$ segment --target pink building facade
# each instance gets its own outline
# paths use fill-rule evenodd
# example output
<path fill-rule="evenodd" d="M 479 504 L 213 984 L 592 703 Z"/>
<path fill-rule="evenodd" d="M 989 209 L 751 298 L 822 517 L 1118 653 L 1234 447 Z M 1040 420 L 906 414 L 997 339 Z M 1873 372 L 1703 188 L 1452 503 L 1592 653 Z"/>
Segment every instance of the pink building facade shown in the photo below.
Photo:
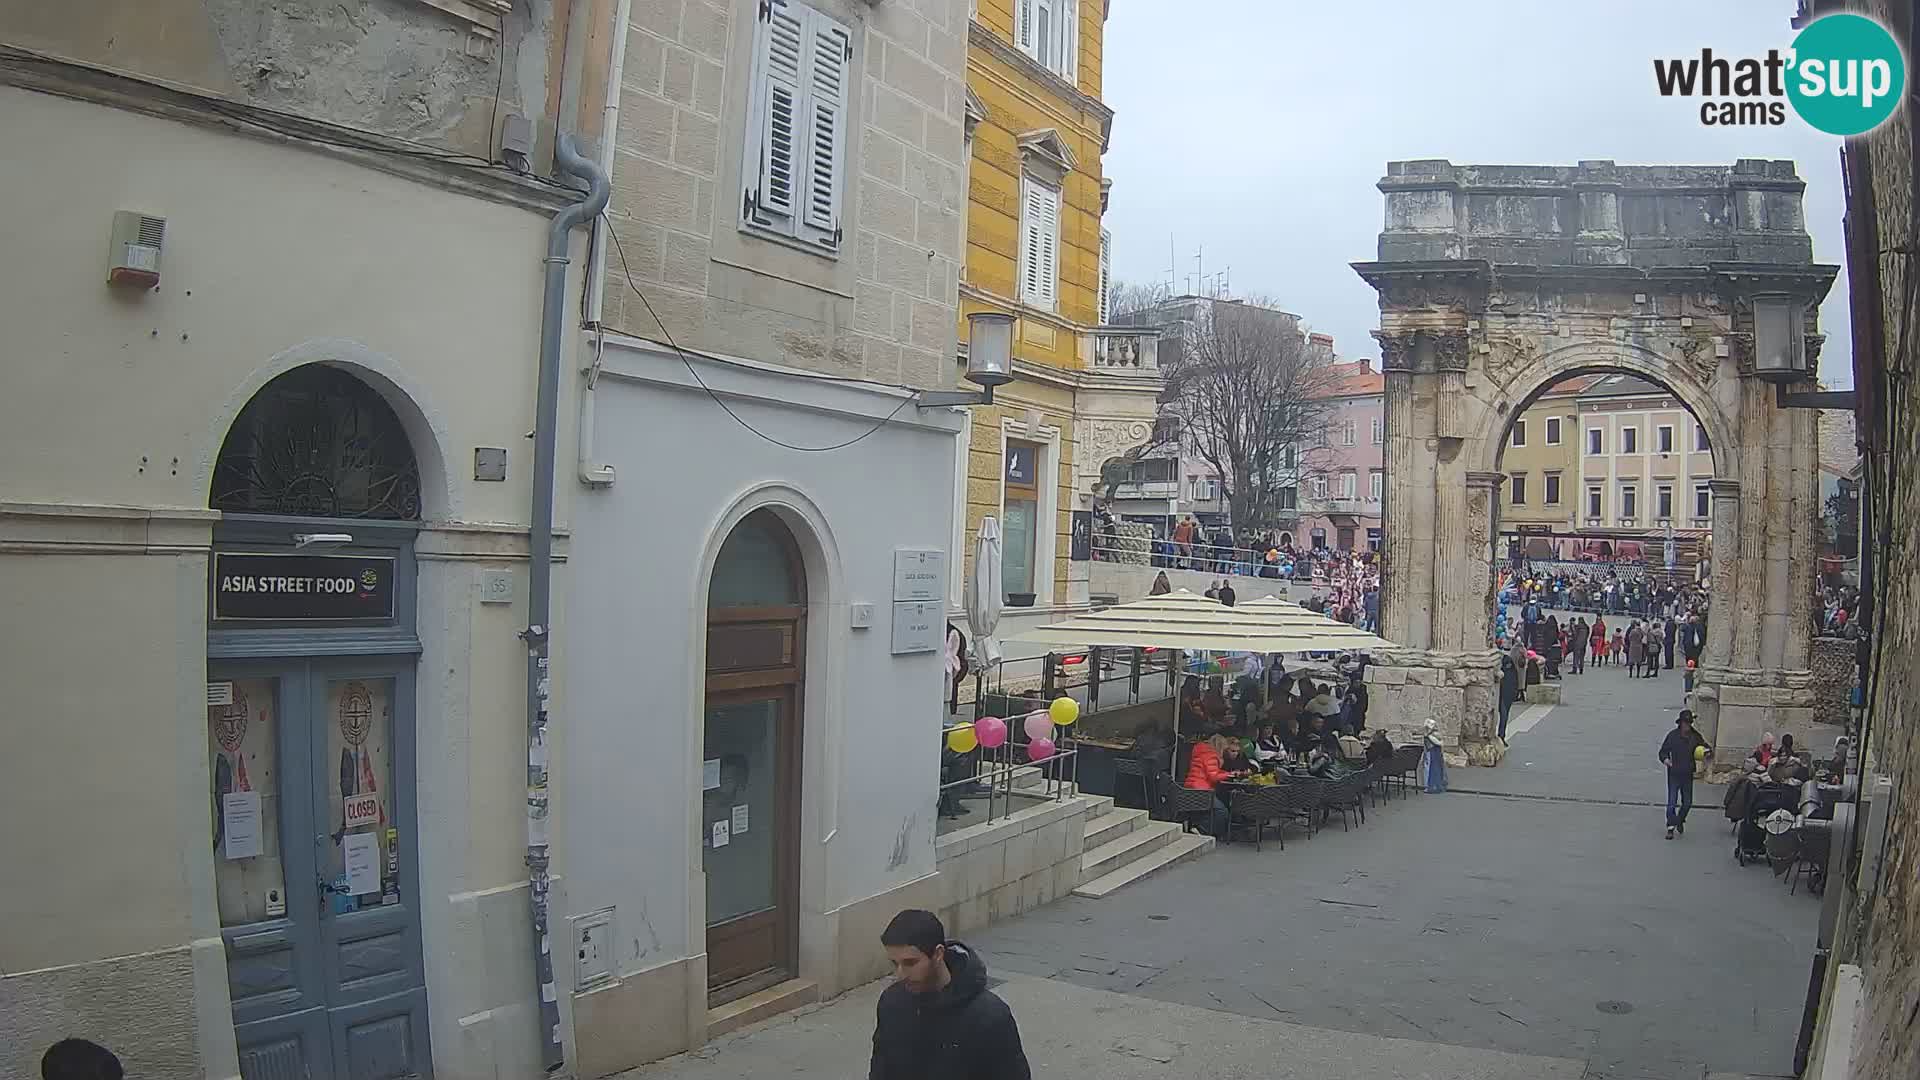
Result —
<path fill-rule="evenodd" d="M 1326 395 L 1332 401 L 1324 437 L 1303 451 L 1299 499 L 1300 520 L 1295 544 L 1353 551 L 1377 550 L 1381 545 L 1382 500 L 1385 492 L 1384 455 L 1384 382 L 1382 374 L 1365 359 L 1335 365 L 1335 376 Z"/>

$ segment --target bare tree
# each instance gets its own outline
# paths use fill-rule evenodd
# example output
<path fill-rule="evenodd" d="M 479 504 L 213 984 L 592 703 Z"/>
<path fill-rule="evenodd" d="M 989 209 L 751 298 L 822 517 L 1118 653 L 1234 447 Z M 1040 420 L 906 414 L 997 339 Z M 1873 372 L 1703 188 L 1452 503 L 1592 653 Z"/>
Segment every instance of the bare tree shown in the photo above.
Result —
<path fill-rule="evenodd" d="M 1138 321 L 1130 321 L 1128 317 L 1134 317 L 1155 311 L 1171 298 L 1167 286 L 1162 283 L 1142 283 L 1114 281 L 1109 286 L 1109 325 L 1139 325 Z"/>
<path fill-rule="evenodd" d="M 1282 493 L 1297 486 L 1324 466 L 1325 429 L 1334 403 L 1329 396 L 1337 381 L 1331 351 L 1311 345 L 1298 318 L 1256 298 L 1242 301 L 1201 301 L 1186 305 L 1172 335 L 1178 343 L 1169 350 L 1163 337 L 1160 363 L 1168 385 L 1165 410 L 1178 418 L 1183 442 L 1221 477 L 1235 527 L 1260 529 L 1275 525 L 1284 507 Z"/>

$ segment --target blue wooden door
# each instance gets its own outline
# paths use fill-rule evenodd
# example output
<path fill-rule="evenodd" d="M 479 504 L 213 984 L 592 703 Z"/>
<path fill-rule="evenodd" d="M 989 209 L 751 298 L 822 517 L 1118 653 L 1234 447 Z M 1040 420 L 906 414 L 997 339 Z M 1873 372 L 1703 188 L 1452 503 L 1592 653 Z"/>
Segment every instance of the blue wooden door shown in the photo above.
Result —
<path fill-rule="evenodd" d="M 431 1076 L 418 911 L 411 665 L 404 660 L 219 662 L 211 671 L 208 705 L 217 893 L 242 1075 L 246 1080 L 370 1080 Z"/>

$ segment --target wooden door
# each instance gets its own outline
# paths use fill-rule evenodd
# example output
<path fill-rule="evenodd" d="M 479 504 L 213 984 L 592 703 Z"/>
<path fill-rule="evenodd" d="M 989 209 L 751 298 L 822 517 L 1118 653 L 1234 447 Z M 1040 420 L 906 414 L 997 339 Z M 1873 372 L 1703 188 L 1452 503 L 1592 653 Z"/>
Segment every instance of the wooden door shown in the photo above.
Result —
<path fill-rule="evenodd" d="M 700 829 L 705 873 L 709 999 L 713 1005 L 751 994 L 796 973 L 802 740 L 801 710 L 805 649 L 803 569 L 791 536 L 775 515 L 760 510 L 742 522 L 724 545 L 714 571 L 708 614 Z"/>

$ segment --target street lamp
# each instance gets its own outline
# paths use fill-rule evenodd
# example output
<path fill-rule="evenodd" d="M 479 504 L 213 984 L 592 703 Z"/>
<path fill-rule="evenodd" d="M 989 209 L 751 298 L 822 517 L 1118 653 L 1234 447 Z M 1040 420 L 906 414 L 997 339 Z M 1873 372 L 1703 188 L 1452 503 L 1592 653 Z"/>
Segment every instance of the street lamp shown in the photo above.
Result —
<path fill-rule="evenodd" d="M 1806 301 L 1787 293 L 1763 293 L 1753 296 L 1754 342 L 1754 369 L 1758 378 L 1775 383 L 1777 407 L 1852 410 L 1856 400 L 1853 391 L 1788 392 L 1789 384 L 1805 380 L 1810 374 L 1805 348 Z"/>
<path fill-rule="evenodd" d="M 998 312 L 982 311 L 968 315 L 969 331 L 966 379 L 982 387 L 982 391 L 920 391 L 915 404 L 921 408 L 980 405 L 993 404 L 995 387 L 1012 381 L 1011 354 L 1014 315 Z"/>

